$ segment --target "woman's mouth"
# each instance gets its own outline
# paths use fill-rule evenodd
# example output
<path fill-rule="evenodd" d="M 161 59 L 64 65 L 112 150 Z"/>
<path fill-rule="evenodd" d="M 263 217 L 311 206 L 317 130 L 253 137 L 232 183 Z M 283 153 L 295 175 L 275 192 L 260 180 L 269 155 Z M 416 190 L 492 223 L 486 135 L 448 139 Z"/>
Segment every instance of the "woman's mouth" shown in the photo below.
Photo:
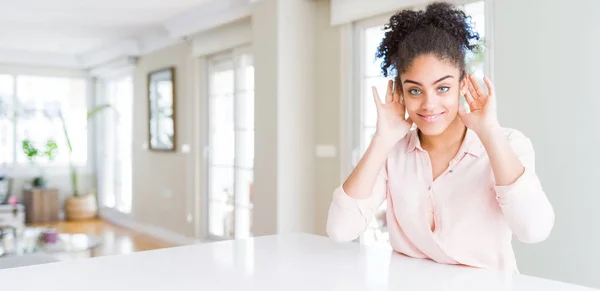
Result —
<path fill-rule="evenodd" d="M 447 112 L 440 112 L 442 113 L 432 114 L 418 114 L 424 121 L 429 122 L 434 122 L 441 116 Z"/>

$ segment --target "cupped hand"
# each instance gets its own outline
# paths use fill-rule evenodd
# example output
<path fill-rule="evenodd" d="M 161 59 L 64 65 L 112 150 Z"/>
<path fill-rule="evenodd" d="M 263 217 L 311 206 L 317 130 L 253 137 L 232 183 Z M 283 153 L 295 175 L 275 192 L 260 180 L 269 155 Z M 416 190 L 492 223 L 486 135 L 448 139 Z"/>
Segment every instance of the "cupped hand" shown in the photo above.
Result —
<path fill-rule="evenodd" d="M 500 127 L 497 117 L 496 100 L 494 87 L 490 80 L 486 77 L 483 79 L 487 87 L 487 92 L 483 91 L 476 79 L 474 75 L 466 77 L 468 89 L 465 92 L 465 98 L 471 111 L 468 114 L 462 105 L 459 105 L 459 115 L 464 125 L 479 135 L 485 134 L 487 131 L 494 130 Z"/>
<path fill-rule="evenodd" d="M 400 91 L 395 89 L 394 83 L 391 79 L 388 83 L 386 94 L 385 103 L 382 103 L 376 88 L 372 86 L 373 96 L 377 111 L 377 120 L 375 136 L 382 140 L 386 145 L 394 145 L 408 133 L 413 123 L 410 117 L 406 118 L 406 112 Z"/>

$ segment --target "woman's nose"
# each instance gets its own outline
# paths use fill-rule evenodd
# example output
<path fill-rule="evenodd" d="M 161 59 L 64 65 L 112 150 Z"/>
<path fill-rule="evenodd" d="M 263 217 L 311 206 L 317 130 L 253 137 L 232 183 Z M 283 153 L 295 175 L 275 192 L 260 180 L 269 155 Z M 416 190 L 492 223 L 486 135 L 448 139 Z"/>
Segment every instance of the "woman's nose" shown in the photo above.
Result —
<path fill-rule="evenodd" d="M 426 110 L 432 110 L 436 108 L 437 106 L 437 96 L 433 96 L 427 95 L 422 105 L 422 108 Z"/>

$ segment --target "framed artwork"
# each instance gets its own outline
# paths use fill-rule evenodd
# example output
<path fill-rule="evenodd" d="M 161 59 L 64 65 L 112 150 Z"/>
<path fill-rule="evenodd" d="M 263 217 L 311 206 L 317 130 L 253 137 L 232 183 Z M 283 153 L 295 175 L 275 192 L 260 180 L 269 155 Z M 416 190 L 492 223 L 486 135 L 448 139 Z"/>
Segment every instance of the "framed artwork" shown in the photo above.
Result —
<path fill-rule="evenodd" d="M 170 67 L 148 73 L 148 80 L 149 128 L 149 146 L 150 150 L 161 151 L 175 151 L 176 147 L 176 119 L 175 102 L 176 98 L 175 91 L 175 67 Z"/>

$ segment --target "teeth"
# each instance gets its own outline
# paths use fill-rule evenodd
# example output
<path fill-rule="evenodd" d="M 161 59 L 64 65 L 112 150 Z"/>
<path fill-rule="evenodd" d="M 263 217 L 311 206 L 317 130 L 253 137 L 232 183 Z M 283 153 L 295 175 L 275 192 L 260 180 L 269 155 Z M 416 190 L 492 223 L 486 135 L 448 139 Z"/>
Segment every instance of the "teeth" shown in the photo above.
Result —
<path fill-rule="evenodd" d="M 422 117 L 428 121 L 430 121 L 434 120 L 442 114 L 435 114 L 437 115 L 432 115 L 424 116 Z"/>

